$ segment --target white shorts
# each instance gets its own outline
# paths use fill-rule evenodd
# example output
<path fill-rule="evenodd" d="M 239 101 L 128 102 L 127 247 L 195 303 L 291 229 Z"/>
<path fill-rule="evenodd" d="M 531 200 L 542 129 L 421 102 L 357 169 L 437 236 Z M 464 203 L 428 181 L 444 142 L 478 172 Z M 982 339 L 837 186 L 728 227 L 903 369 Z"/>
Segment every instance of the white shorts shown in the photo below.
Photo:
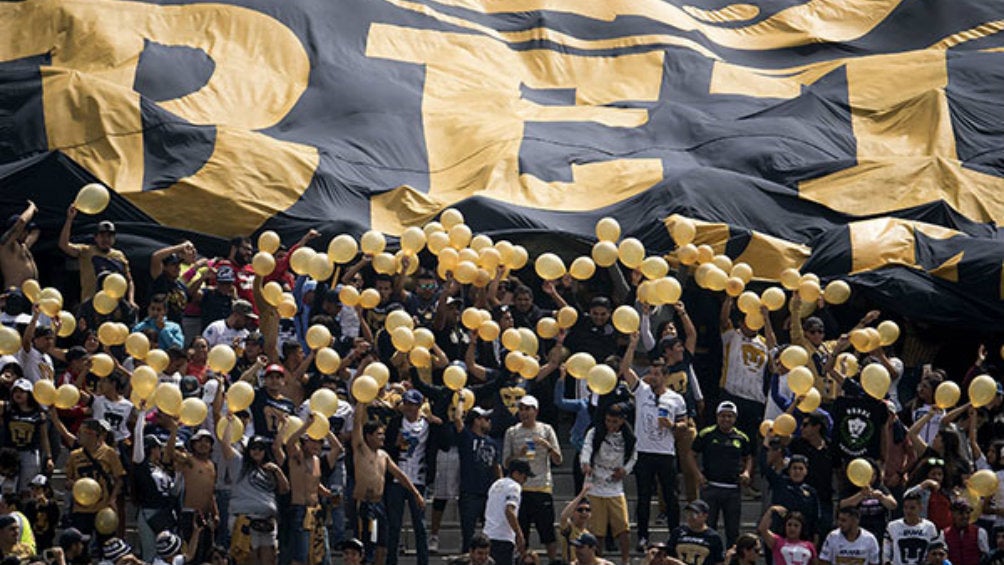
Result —
<path fill-rule="evenodd" d="M 460 478 L 460 469 L 459 450 L 455 445 L 448 451 L 437 450 L 436 465 L 436 474 L 434 486 L 434 499 L 454 499 L 459 496 Z"/>

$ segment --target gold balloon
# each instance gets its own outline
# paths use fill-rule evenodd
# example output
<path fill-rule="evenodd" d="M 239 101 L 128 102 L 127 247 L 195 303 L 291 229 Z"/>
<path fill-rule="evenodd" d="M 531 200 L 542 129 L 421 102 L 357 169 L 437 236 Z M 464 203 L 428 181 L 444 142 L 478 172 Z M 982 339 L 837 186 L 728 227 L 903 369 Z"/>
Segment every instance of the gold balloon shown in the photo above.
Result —
<path fill-rule="evenodd" d="M 778 416 L 774 421 L 772 428 L 773 433 L 778 436 L 787 437 L 793 434 L 797 426 L 797 423 L 792 415 L 785 413 Z"/>
<path fill-rule="evenodd" d="M 91 215 L 95 215 L 100 213 L 105 210 L 110 200 L 110 194 L 108 189 L 103 185 L 99 183 L 90 183 L 83 186 L 78 193 L 75 199 L 75 206 L 81 212 Z"/>
<path fill-rule="evenodd" d="M 360 247 L 363 253 L 369 255 L 373 256 L 383 252 L 386 246 L 386 240 L 383 234 L 376 230 L 370 230 L 365 232 L 360 239 Z"/>
<path fill-rule="evenodd" d="M 503 347 L 510 351 L 515 351 L 519 349 L 521 342 L 521 337 L 517 328 L 510 328 L 504 331 L 501 337 Z"/>
<path fill-rule="evenodd" d="M 179 417 L 181 424 L 192 427 L 200 425 L 206 418 L 208 414 L 208 407 L 202 399 L 194 397 L 183 399 L 180 410 Z"/>
<path fill-rule="evenodd" d="M 164 350 L 158 349 L 152 349 L 147 354 L 144 360 L 147 365 L 157 372 L 161 372 L 166 369 L 170 361 L 168 354 Z"/>
<path fill-rule="evenodd" d="M 870 463 L 866 459 L 860 458 L 856 458 L 847 465 L 847 476 L 850 482 L 856 486 L 863 488 L 870 485 L 873 479 L 874 469 Z"/>
<path fill-rule="evenodd" d="M 802 366 L 798 366 L 787 372 L 787 383 L 789 388 L 797 395 L 805 395 L 813 386 L 814 379 L 811 371 L 808 367 Z"/>
<path fill-rule="evenodd" d="M 275 281 L 271 281 L 262 286 L 262 296 L 268 304 L 274 307 L 279 305 L 283 297 L 283 291 L 281 285 Z"/>
<path fill-rule="evenodd" d="M 56 400 L 57 394 L 57 390 L 52 381 L 44 378 L 41 378 L 34 384 L 32 393 L 35 399 L 40 405 L 51 406 Z"/>
<path fill-rule="evenodd" d="M 536 335 L 532 329 L 528 328 L 519 328 L 520 340 L 519 350 L 526 355 L 533 356 L 537 355 L 539 348 L 539 343 Z"/>
<path fill-rule="evenodd" d="M 387 382 L 389 381 L 390 373 L 389 369 L 383 362 L 372 362 L 363 370 L 364 374 L 372 377 L 377 384 L 381 389 L 386 386 Z"/>
<path fill-rule="evenodd" d="M 470 284 L 474 283 L 478 275 L 478 269 L 476 263 L 469 261 L 459 261 L 454 270 L 454 278 L 461 284 Z"/>
<path fill-rule="evenodd" d="M 14 355 L 21 346 L 21 335 L 15 330 L 5 326 L 0 326 L 0 355 Z"/>
<path fill-rule="evenodd" d="M 651 256 L 644 259 L 640 267 L 642 273 L 648 280 L 655 280 L 667 276 L 670 267 L 664 258 L 656 256 Z"/>
<path fill-rule="evenodd" d="M 724 290 L 729 276 L 722 270 L 716 266 L 712 266 L 708 271 L 705 280 L 708 289 L 716 292 Z"/>
<path fill-rule="evenodd" d="M 536 327 L 536 331 L 541 338 L 548 339 L 552 339 L 557 336 L 560 331 L 556 320 L 551 317 L 544 317 L 539 320 Z"/>
<path fill-rule="evenodd" d="M 478 252 L 471 248 L 464 248 L 457 250 L 458 262 L 467 261 L 475 264 L 476 265 L 479 260 L 480 256 Z"/>
<path fill-rule="evenodd" d="M 48 299 L 54 300 L 56 302 L 62 307 L 63 302 L 63 298 L 61 292 L 57 289 L 53 287 L 46 287 L 40 291 L 38 298 L 39 300 Z"/>
<path fill-rule="evenodd" d="M 444 370 L 443 377 L 444 385 L 449 389 L 455 391 L 459 391 L 466 385 L 467 379 L 467 374 L 465 370 L 458 365 L 450 365 Z"/>
<path fill-rule="evenodd" d="M 609 267 L 615 264 L 618 259 L 618 249 L 617 245 L 609 241 L 601 241 L 593 245 L 591 256 L 597 266 L 604 267 Z"/>
<path fill-rule="evenodd" d="M 225 435 L 227 422 L 231 420 L 227 418 L 220 418 L 216 424 L 216 435 L 219 440 L 232 444 L 240 441 L 244 433 L 244 426 L 242 422 L 239 418 L 234 418 L 230 427 L 230 437 L 226 439 Z"/>
<path fill-rule="evenodd" d="M 382 252 L 373 256 L 371 264 L 374 271 L 378 274 L 390 275 L 395 273 L 396 269 L 396 264 L 394 255 L 386 252 Z"/>
<path fill-rule="evenodd" d="M 320 388 L 311 395 L 309 402 L 309 409 L 313 412 L 319 413 L 326 418 L 332 417 L 337 412 L 339 400 L 336 393 L 330 389 L 326 388 Z"/>
<path fill-rule="evenodd" d="M 808 353 L 803 347 L 796 345 L 792 345 L 783 350 L 780 356 L 780 361 L 782 365 L 789 369 L 793 369 L 797 367 L 806 365 L 809 358 Z"/>
<path fill-rule="evenodd" d="M 365 403 L 371 402 L 377 397 L 380 388 L 374 378 L 365 374 L 355 378 L 353 381 L 351 389 L 353 396 L 358 402 Z"/>
<path fill-rule="evenodd" d="M 974 378 L 971 382 L 968 389 L 969 397 L 974 407 L 979 408 L 987 405 L 993 402 L 997 392 L 996 383 L 993 378 L 988 375 L 981 375 Z"/>
<path fill-rule="evenodd" d="M 864 367 L 861 373 L 861 383 L 862 387 L 868 395 L 876 399 L 880 400 L 884 399 L 889 388 L 891 382 L 889 373 L 885 366 L 878 363 L 871 363 Z"/>
<path fill-rule="evenodd" d="M 800 282 L 798 288 L 798 292 L 800 299 L 804 302 L 813 302 L 817 300 L 821 294 L 821 290 L 818 282 L 811 280 L 805 280 Z"/>
<path fill-rule="evenodd" d="M 622 264 L 631 269 L 640 267 L 645 257 L 645 250 L 643 244 L 637 238 L 625 238 L 618 246 L 618 256 Z"/>
<path fill-rule="evenodd" d="M 882 339 L 881 335 L 876 328 L 868 327 L 863 329 L 868 340 L 867 346 L 867 351 L 873 351 L 879 349 L 882 344 Z"/>
<path fill-rule="evenodd" d="M 817 285 L 821 285 L 821 280 L 817 274 L 811 273 L 805 273 L 800 276 L 799 282 L 814 281 Z"/>
<path fill-rule="evenodd" d="M 404 309 L 399 309 L 393 311 L 388 314 L 385 320 L 384 326 L 387 331 L 392 331 L 400 327 L 405 327 L 409 329 L 414 329 L 414 320 L 410 314 Z"/>
<path fill-rule="evenodd" d="M 853 353 L 847 352 L 838 355 L 835 365 L 835 368 L 845 377 L 850 377 L 856 375 L 859 370 L 859 364 L 857 358 Z"/>
<path fill-rule="evenodd" d="M 753 291 L 747 291 L 740 294 L 736 302 L 738 310 L 743 313 L 746 314 L 753 312 L 759 311 L 760 303 L 759 297 Z"/>
<path fill-rule="evenodd" d="M 157 385 L 153 395 L 153 399 L 156 406 L 163 413 L 176 417 L 180 415 L 183 399 L 182 394 L 178 386 L 172 383 L 165 382 Z"/>
<path fill-rule="evenodd" d="M 494 273 L 502 263 L 502 257 L 498 250 L 493 247 L 485 247 L 479 251 L 477 264 L 485 270 Z"/>
<path fill-rule="evenodd" d="M 868 334 L 862 328 L 852 330 L 848 335 L 848 338 L 852 346 L 857 350 L 861 352 L 866 352 L 870 351 L 868 348 L 869 343 Z"/>
<path fill-rule="evenodd" d="M 679 301 L 682 293 L 682 289 L 678 280 L 673 277 L 662 277 L 652 282 L 654 286 L 651 293 L 654 297 L 657 303 L 662 304 L 674 304 Z"/>
<path fill-rule="evenodd" d="M 494 248 L 499 252 L 501 259 L 501 263 L 504 265 L 509 265 L 512 259 L 515 250 L 513 244 L 505 239 L 494 243 Z"/>
<path fill-rule="evenodd" d="M 697 247 L 697 261 L 699 264 L 703 264 L 712 262 L 715 255 L 713 247 L 707 244 L 703 244 L 698 246 Z"/>
<path fill-rule="evenodd" d="M 381 301 L 381 297 L 378 291 L 373 288 L 367 288 L 360 293 L 359 298 L 359 305 L 365 309 L 372 309 L 379 305 Z"/>
<path fill-rule="evenodd" d="M 464 402 L 465 410 L 473 406 L 475 402 L 475 394 L 469 389 L 465 388 L 453 394 L 452 405 L 456 408 L 459 400 L 462 396 Z"/>
<path fill-rule="evenodd" d="M 478 309 L 473 307 L 468 307 L 461 313 L 461 321 L 464 327 L 469 330 L 476 330 L 481 325 L 482 321 L 481 315 Z"/>
<path fill-rule="evenodd" d="M 316 253 L 311 247 L 299 247 L 290 254 L 289 259 L 289 265 L 293 272 L 299 275 L 309 275 L 310 268 L 312 259 Z"/>
<path fill-rule="evenodd" d="M 955 406 L 958 402 L 961 395 L 961 391 L 958 385 L 951 381 L 945 381 L 940 384 L 935 391 L 935 402 L 936 406 L 942 409 L 947 409 Z"/>
<path fill-rule="evenodd" d="M 328 434 L 330 430 L 330 422 L 327 417 L 322 414 L 315 413 L 315 417 L 312 423 L 308 427 L 305 433 L 309 438 L 316 440 L 323 440 Z"/>
<path fill-rule="evenodd" d="M 146 335 L 142 333 L 137 332 L 128 335 L 125 341 L 125 349 L 130 356 L 136 359 L 144 360 L 150 349 L 150 342 Z"/>
<path fill-rule="evenodd" d="M 521 365 L 518 371 L 521 377 L 528 380 L 534 379 L 539 374 L 540 366 L 536 358 L 529 356 L 525 356 Z"/>
<path fill-rule="evenodd" d="M 415 347 L 415 340 L 413 332 L 410 328 L 403 326 L 399 326 L 390 332 L 392 344 L 397 351 L 408 353 Z"/>
<path fill-rule="evenodd" d="M 117 308 L 119 301 L 104 291 L 98 291 L 92 299 L 92 304 L 95 310 L 98 314 L 105 315 L 109 314 Z"/>
<path fill-rule="evenodd" d="M 630 334 L 638 330 L 640 322 L 640 317 L 636 309 L 630 306 L 625 305 L 619 307 L 613 312 L 612 319 L 614 327 L 622 333 Z"/>
<path fill-rule="evenodd" d="M 94 479 L 85 477 L 78 479 L 73 483 L 72 492 L 73 498 L 78 504 L 85 507 L 97 504 L 102 499 L 102 486 Z"/>
<path fill-rule="evenodd" d="M 22 293 L 30 302 L 35 303 L 38 299 L 42 290 L 38 282 L 34 279 L 26 279 L 21 286 Z"/>
<path fill-rule="evenodd" d="M 578 379 L 587 378 L 589 372 L 597 363 L 591 354 L 583 352 L 572 354 L 564 363 L 567 373 Z"/>
<path fill-rule="evenodd" d="M 526 358 L 524 354 L 518 351 L 510 351 L 506 356 L 504 362 L 506 369 L 513 373 L 518 373 Z"/>
<path fill-rule="evenodd" d="M 435 342 L 434 334 L 428 328 L 419 328 L 414 330 L 415 345 L 425 347 L 431 350 Z"/>
<path fill-rule="evenodd" d="M 565 275 L 566 270 L 565 266 L 560 257 L 552 253 L 545 253 L 537 257 L 535 264 L 535 269 L 537 274 L 544 280 L 555 280 L 560 278 Z"/>
<path fill-rule="evenodd" d="M 64 311 L 60 311 L 58 314 L 58 318 L 60 322 L 58 333 L 58 337 L 69 337 L 76 331 L 76 319 L 70 312 Z"/>
<path fill-rule="evenodd" d="M 97 334 L 99 342 L 103 345 L 110 346 L 117 345 L 116 342 L 118 338 L 118 331 L 113 322 L 104 322 L 99 326 Z"/>
<path fill-rule="evenodd" d="M 449 236 L 446 232 L 435 232 L 428 235 L 427 242 L 427 246 L 430 252 L 435 255 L 440 255 L 442 251 L 446 250 L 450 243 Z"/>
<path fill-rule="evenodd" d="M 332 342 L 332 335 L 330 331 L 326 326 L 320 324 L 316 324 L 309 327 L 306 334 L 305 339 L 310 349 L 315 350 L 325 347 L 330 346 Z"/>
<path fill-rule="evenodd" d="M 887 346 L 891 345 L 897 341 L 900 335 L 900 329 L 896 323 L 890 320 L 886 320 L 879 324 L 876 329 L 880 337 L 880 346 Z"/>
<path fill-rule="evenodd" d="M 227 390 L 226 397 L 229 413 L 235 413 L 245 410 L 250 407 L 254 399 L 255 393 L 253 388 L 249 383 L 242 381 L 237 381 Z"/>
<path fill-rule="evenodd" d="M 804 413 L 810 413 L 816 410 L 821 405 L 821 396 L 817 388 L 810 388 L 803 399 L 797 406 L 798 410 Z"/>
<path fill-rule="evenodd" d="M 302 427 L 304 423 L 302 419 L 296 416 L 288 416 L 285 423 L 282 426 L 279 432 L 279 436 L 284 445 L 294 433 Z"/>
<path fill-rule="evenodd" d="M 128 283 L 124 276 L 118 273 L 112 273 L 103 280 L 102 290 L 113 298 L 117 300 L 121 299 L 126 293 L 128 289 Z"/>
<path fill-rule="evenodd" d="M 338 295 L 341 303 L 346 307 L 353 308 L 359 303 L 360 298 L 360 294 L 357 288 L 351 285 L 344 285 Z"/>
<path fill-rule="evenodd" d="M 845 281 L 839 280 L 834 280 L 827 284 L 823 293 L 824 299 L 827 303 L 837 305 L 845 303 L 850 298 L 851 292 L 851 288 Z"/>
<path fill-rule="evenodd" d="M 599 395 L 604 395 L 610 393 L 615 387 L 617 383 L 617 379 L 616 372 L 608 365 L 604 363 L 595 365 L 588 371 L 586 379 L 589 389 Z"/>
<path fill-rule="evenodd" d="M 988 497 L 992 496 L 997 492 L 999 480 L 996 474 L 992 471 L 988 469 L 984 469 L 978 471 L 969 477 L 967 481 L 968 488 L 981 497 Z"/>
<path fill-rule="evenodd" d="M 472 231 L 470 227 L 465 224 L 457 224 L 448 229 L 448 233 L 451 246 L 457 249 L 461 249 L 468 246 L 472 238 Z"/>
<path fill-rule="evenodd" d="M 760 436 L 765 437 L 769 436 L 767 435 L 772 432 L 773 420 L 771 419 L 767 419 L 762 421 L 759 427 L 759 432 Z"/>
<path fill-rule="evenodd" d="M 578 317 L 578 313 L 576 309 L 570 306 L 565 306 L 558 310 L 556 317 L 559 328 L 564 329 L 570 328 L 576 324 Z"/>
<path fill-rule="evenodd" d="M 777 311 L 784 307 L 786 298 L 783 290 L 778 287 L 770 287 L 764 290 L 760 298 L 761 303 L 768 308 L 769 311 Z"/>
<path fill-rule="evenodd" d="M 718 254 L 713 257 L 711 263 L 723 271 L 727 276 L 729 272 L 730 273 L 733 266 L 732 260 L 726 255 L 722 254 Z"/>
<path fill-rule="evenodd" d="M 330 279 L 333 273 L 334 268 L 332 263 L 326 253 L 315 253 L 310 259 L 308 267 L 308 273 L 313 280 L 322 281 Z"/>
<path fill-rule="evenodd" d="M 614 218 L 608 217 L 604 217 L 596 223 L 595 232 L 598 240 L 601 241 L 615 242 L 619 239 L 621 232 L 621 228 L 618 222 Z"/>
<path fill-rule="evenodd" d="M 456 225 L 464 223 L 465 219 L 462 213 L 458 210 L 454 208 L 448 208 L 441 213 L 440 222 L 447 231 Z"/>
<path fill-rule="evenodd" d="M 117 513 L 110 507 L 106 507 L 98 512 L 95 516 L 95 528 L 97 532 L 103 535 L 112 535 L 117 531 L 119 520 Z"/>
<path fill-rule="evenodd" d="M 261 233 L 258 239 L 258 247 L 260 251 L 269 254 L 274 254 L 281 247 L 281 240 L 278 234 L 274 231 L 269 230 Z"/>
<path fill-rule="evenodd" d="M 674 221 L 670 231 L 672 238 L 678 246 L 686 245 L 692 243 L 696 235 L 696 226 L 694 222 L 688 218 L 680 217 Z"/>
<path fill-rule="evenodd" d="M 798 289 L 801 280 L 801 276 L 798 270 L 793 268 L 785 268 L 780 274 L 780 282 L 785 289 L 793 291 Z"/>
<path fill-rule="evenodd" d="M 676 252 L 677 257 L 681 264 L 686 265 L 692 265 L 698 262 L 698 247 L 691 243 L 683 245 L 679 246 Z"/>
<path fill-rule="evenodd" d="M 130 384 L 133 391 L 141 400 L 149 399 L 155 392 L 159 380 L 157 372 L 151 366 L 141 366 L 136 368 L 131 377 Z"/>
<path fill-rule="evenodd" d="M 482 323 L 478 328 L 478 333 L 481 340 L 490 342 L 498 339 L 500 332 L 500 327 L 495 321 L 488 321 Z"/>
<path fill-rule="evenodd" d="M 358 244 L 354 238 L 347 234 L 340 234 L 330 241 L 327 249 L 327 253 L 329 257 L 334 263 L 343 264 L 350 262 L 355 258 L 359 250 Z"/>
<path fill-rule="evenodd" d="M 739 277 L 729 277 L 726 281 L 725 290 L 728 295 L 732 297 L 736 297 L 743 293 L 746 284 Z"/>
<path fill-rule="evenodd" d="M 494 242 L 492 240 L 488 235 L 479 234 L 472 238 L 469 245 L 470 249 L 480 254 L 481 251 L 488 248 L 492 248 Z"/>
<path fill-rule="evenodd" d="M 232 370 L 236 363 L 236 354 L 232 348 L 226 344 L 218 344 L 211 349 L 207 357 L 207 366 L 216 373 L 228 373 Z"/>
<path fill-rule="evenodd" d="M 276 262 L 274 257 L 270 252 L 260 251 L 252 257 L 252 267 L 255 274 L 264 277 L 270 275 L 275 270 Z"/>
<path fill-rule="evenodd" d="M 37 303 L 40 310 L 47 316 L 51 318 L 57 317 L 62 307 L 62 303 L 54 299 L 41 297 Z"/>
<path fill-rule="evenodd" d="M 745 315 L 743 323 L 750 329 L 754 331 L 757 331 L 765 325 L 766 321 L 762 313 L 758 311 L 754 311 Z"/>
<path fill-rule="evenodd" d="M 77 405 L 80 399 L 80 392 L 74 384 L 63 384 L 56 389 L 56 396 L 53 404 L 58 408 L 66 410 L 72 408 Z"/>
<path fill-rule="evenodd" d="M 569 267 L 569 273 L 575 280 L 584 281 L 589 279 L 595 274 L 596 266 L 595 262 L 589 257 L 582 256 L 575 259 Z"/>
<path fill-rule="evenodd" d="M 400 236 L 400 245 L 402 249 L 412 254 L 416 254 L 424 248 L 427 240 L 425 232 L 419 227 L 413 226 L 406 229 Z"/>
<path fill-rule="evenodd" d="M 317 350 L 315 357 L 315 364 L 321 373 L 327 375 L 334 374 L 339 368 L 341 363 L 341 359 L 338 353 L 333 349 L 329 347 L 324 347 Z"/>
<path fill-rule="evenodd" d="M 527 264 L 529 257 L 528 251 L 522 245 L 514 245 L 511 259 L 505 263 L 512 270 L 518 270 L 523 268 Z"/>
<path fill-rule="evenodd" d="M 736 277 L 741 279 L 744 284 L 748 284 L 752 279 L 753 275 L 753 270 L 751 266 L 743 261 L 738 263 L 735 263 L 730 271 L 730 277 Z"/>

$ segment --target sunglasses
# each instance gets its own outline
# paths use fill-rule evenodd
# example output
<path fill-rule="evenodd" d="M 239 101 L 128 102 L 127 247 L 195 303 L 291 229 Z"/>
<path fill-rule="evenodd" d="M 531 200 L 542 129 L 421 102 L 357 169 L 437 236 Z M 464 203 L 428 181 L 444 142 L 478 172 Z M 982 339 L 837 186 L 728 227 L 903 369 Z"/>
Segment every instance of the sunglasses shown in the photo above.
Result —
<path fill-rule="evenodd" d="M 430 289 L 428 290 L 434 289 L 437 287 L 437 283 L 422 283 L 424 284 L 419 284 L 418 287 L 424 289 Z"/>
<path fill-rule="evenodd" d="M 946 462 L 942 459 L 938 458 L 930 458 L 928 459 L 927 460 L 927 464 L 933 466 L 944 466 Z"/>

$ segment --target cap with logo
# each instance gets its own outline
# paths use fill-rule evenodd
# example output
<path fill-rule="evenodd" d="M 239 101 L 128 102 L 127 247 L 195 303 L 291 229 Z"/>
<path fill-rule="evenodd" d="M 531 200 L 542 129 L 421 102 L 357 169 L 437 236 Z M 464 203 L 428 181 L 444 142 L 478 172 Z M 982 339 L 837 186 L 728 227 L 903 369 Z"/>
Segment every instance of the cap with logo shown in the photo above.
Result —
<path fill-rule="evenodd" d="M 716 415 L 725 412 L 731 412 L 734 414 L 738 414 L 738 410 L 736 404 L 730 401 L 723 401 L 717 406 Z"/>
<path fill-rule="evenodd" d="M 116 233 L 116 228 L 113 222 L 105 220 L 98 223 L 97 226 L 96 233 Z"/>

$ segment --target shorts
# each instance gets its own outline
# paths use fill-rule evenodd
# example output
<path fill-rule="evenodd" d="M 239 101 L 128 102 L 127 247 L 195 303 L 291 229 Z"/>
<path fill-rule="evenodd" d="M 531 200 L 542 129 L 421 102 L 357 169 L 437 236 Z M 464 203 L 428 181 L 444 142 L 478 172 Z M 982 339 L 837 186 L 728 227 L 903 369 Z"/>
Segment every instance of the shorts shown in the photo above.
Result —
<path fill-rule="evenodd" d="M 541 544 L 545 545 L 556 541 L 554 524 L 555 518 L 553 498 L 550 493 L 543 492 L 523 491 L 518 514 L 518 521 L 525 537 L 529 543 L 529 529 L 531 523 L 536 527 Z"/>
<path fill-rule="evenodd" d="M 385 508 L 382 502 L 373 502 L 357 501 L 357 514 L 358 526 L 357 530 L 359 538 L 367 547 L 387 547 L 388 527 L 388 522 Z"/>
<path fill-rule="evenodd" d="M 436 462 L 436 466 L 437 470 L 435 478 L 433 495 L 435 499 L 455 499 L 459 496 L 460 476 L 460 464 L 458 448 L 454 446 L 448 451 L 437 451 Z"/>
<path fill-rule="evenodd" d="M 629 522 L 627 502 L 624 494 L 612 497 L 605 497 L 589 496 L 592 512 L 589 523 L 589 531 L 600 538 L 607 535 L 609 524 L 610 535 L 614 537 L 629 531 Z"/>
<path fill-rule="evenodd" d="M 273 518 L 272 522 L 273 524 L 271 531 L 260 531 L 254 528 L 249 528 L 250 545 L 252 550 L 264 547 L 278 547 L 277 527 L 275 526 L 276 522 Z M 228 529 L 232 531 L 236 520 L 236 515 L 230 515 L 228 522 Z M 252 520 L 266 519 L 258 516 L 248 516 Z"/>

